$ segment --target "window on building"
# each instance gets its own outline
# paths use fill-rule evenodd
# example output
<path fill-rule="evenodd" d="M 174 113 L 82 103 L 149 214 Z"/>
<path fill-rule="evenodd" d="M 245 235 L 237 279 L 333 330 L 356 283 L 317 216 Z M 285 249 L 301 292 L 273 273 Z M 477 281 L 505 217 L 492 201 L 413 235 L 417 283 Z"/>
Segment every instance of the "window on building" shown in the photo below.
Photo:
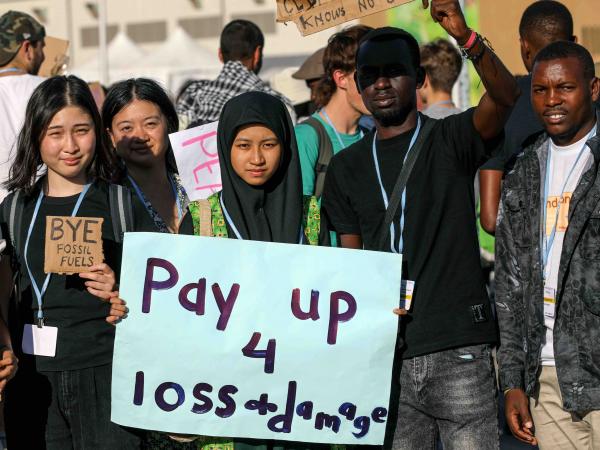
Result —
<path fill-rule="evenodd" d="M 231 16 L 231 20 L 243 19 L 248 20 L 254 23 L 266 34 L 275 33 L 276 29 L 276 18 L 275 13 L 271 12 L 265 12 L 263 13 L 245 13 Z"/>
<path fill-rule="evenodd" d="M 93 26 L 89 27 L 84 27 L 80 29 L 82 47 L 98 47 L 99 43 L 99 31 L 97 26 Z M 118 31 L 118 25 L 107 25 L 107 41 L 110 42 L 114 38 Z"/>
<path fill-rule="evenodd" d="M 201 38 L 211 38 L 220 36 L 221 31 L 223 27 L 223 22 L 221 16 L 214 16 L 212 17 L 188 18 L 179 20 L 178 23 L 191 37 L 196 39 Z"/>
<path fill-rule="evenodd" d="M 163 20 L 158 22 L 147 22 L 127 24 L 126 29 L 127 35 L 136 43 L 140 44 L 162 42 L 166 40 L 167 36 L 167 23 Z"/>

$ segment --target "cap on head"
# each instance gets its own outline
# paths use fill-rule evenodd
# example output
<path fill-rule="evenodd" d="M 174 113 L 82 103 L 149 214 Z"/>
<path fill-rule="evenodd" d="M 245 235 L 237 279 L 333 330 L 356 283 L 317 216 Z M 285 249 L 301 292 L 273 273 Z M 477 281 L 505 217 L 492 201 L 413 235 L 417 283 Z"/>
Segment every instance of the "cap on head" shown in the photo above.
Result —
<path fill-rule="evenodd" d="M 411 61 L 416 69 L 420 66 L 420 51 L 418 41 L 409 33 L 402 29 L 394 27 L 380 27 L 369 32 L 361 39 L 356 56 L 356 66 L 359 67 L 363 58 L 361 51 L 361 47 L 366 43 L 371 41 L 378 42 L 384 42 L 399 39 L 404 41 L 408 46 L 411 56 Z M 386 55 L 390 60 L 394 58 L 394 55 Z M 385 57 L 381 62 L 381 64 L 386 64 L 387 62 Z"/>
<path fill-rule="evenodd" d="M 16 11 L 9 11 L 0 17 L 0 66 L 4 66 L 12 60 L 19 50 L 24 41 L 29 41 L 36 42 L 45 38 L 45 30 L 43 26 L 28 14 Z"/>
<path fill-rule="evenodd" d="M 324 76 L 323 57 L 325 48 L 321 48 L 308 57 L 296 72 L 292 74 L 293 79 L 304 80 L 308 80 L 319 79 Z"/>

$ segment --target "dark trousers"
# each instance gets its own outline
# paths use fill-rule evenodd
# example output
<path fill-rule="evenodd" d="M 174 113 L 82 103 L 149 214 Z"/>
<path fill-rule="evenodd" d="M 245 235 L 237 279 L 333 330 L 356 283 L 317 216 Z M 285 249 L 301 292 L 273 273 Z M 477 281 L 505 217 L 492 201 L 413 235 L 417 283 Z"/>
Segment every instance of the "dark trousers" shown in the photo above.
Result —
<path fill-rule="evenodd" d="M 8 447 L 12 450 L 22 449 L 41 450 L 125 450 L 142 448 L 139 434 L 110 422 L 111 364 L 97 367 L 66 371 L 36 373 L 30 370 L 18 376 L 7 385 L 6 408 L 7 419 L 6 423 Z"/>
<path fill-rule="evenodd" d="M 400 391 L 397 399 L 397 411 L 396 426 L 390 447 L 394 450 L 436 450 L 439 437 L 445 450 L 497 450 L 499 446 L 499 435 L 497 415 L 497 394 L 494 368 L 490 345 L 478 345 L 444 351 L 403 360 L 399 378 Z"/>

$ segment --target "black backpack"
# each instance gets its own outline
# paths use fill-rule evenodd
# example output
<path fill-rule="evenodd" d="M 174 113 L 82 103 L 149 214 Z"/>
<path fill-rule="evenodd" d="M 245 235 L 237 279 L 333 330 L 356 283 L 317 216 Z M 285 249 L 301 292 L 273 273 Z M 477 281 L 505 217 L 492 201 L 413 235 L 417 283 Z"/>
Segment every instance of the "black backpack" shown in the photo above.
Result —
<path fill-rule="evenodd" d="M 333 146 L 325 128 L 319 120 L 311 116 L 301 123 L 311 126 L 317 134 L 319 143 L 318 159 L 315 168 L 315 183 L 314 196 L 318 199 L 320 198 L 323 192 L 326 173 L 333 154 Z"/>

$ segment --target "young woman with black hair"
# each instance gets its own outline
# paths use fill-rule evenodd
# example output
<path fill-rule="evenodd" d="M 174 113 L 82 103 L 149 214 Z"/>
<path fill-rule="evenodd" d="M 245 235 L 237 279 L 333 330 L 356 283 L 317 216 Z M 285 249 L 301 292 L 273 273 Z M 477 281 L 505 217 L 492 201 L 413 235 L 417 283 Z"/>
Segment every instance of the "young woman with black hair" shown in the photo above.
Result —
<path fill-rule="evenodd" d="M 114 167 L 112 155 L 105 144 L 105 135 L 94 99 L 86 83 L 75 76 L 47 78 L 34 92 L 28 104 L 24 125 L 18 139 L 16 156 L 6 186 L 11 193 L 0 208 L 0 226 L 5 240 L 9 235 L 13 198 L 22 198 L 22 227 L 15 230 L 14 240 L 8 237 L 8 252 L 13 258 L 14 265 L 2 264 L 2 270 L 15 270 L 17 274 L 16 302 L 10 302 L 10 338 L 0 320 L 0 343 L 18 355 L 20 369 L 15 378 L 6 384 L 6 423 L 8 444 L 11 448 L 62 449 L 82 448 L 105 449 L 135 449 L 140 447 L 140 437 L 110 421 L 110 394 L 114 328 L 110 323 L 114 308 L 124 310 L 125 306 L 108 303 L 118 296 L 116 274 L 120 267 L 121 246 L 113 230 L 109 197 L 109 181 Z M 105 263 L 89 268 L 89 273 L 66 275 L 44 273 L 46 216 L 74 216 L 103 218 L 102 237 Z M 20 350 L 26 335 L 35 336 L 45 349 L 35 347 L 31 355 Z M 9 299 L 0 298 L 4 310 Z"/>
<path fill-rule="evenodd" d="M 187 197 L 178 177 L 173 153 L 167 134 L 178 131 L 178 118 L 173 105 L 165 91 L 153 80 L 142 78 L 124 80 L 117 83 L 110 88 L 102 108 L 102 118 L 121 164 L 120 181 L 135 193 L 142 211 L 137 214 L 140 219 L 140 231 L 177 232 L 179 224 L 188 203 Z"/>

